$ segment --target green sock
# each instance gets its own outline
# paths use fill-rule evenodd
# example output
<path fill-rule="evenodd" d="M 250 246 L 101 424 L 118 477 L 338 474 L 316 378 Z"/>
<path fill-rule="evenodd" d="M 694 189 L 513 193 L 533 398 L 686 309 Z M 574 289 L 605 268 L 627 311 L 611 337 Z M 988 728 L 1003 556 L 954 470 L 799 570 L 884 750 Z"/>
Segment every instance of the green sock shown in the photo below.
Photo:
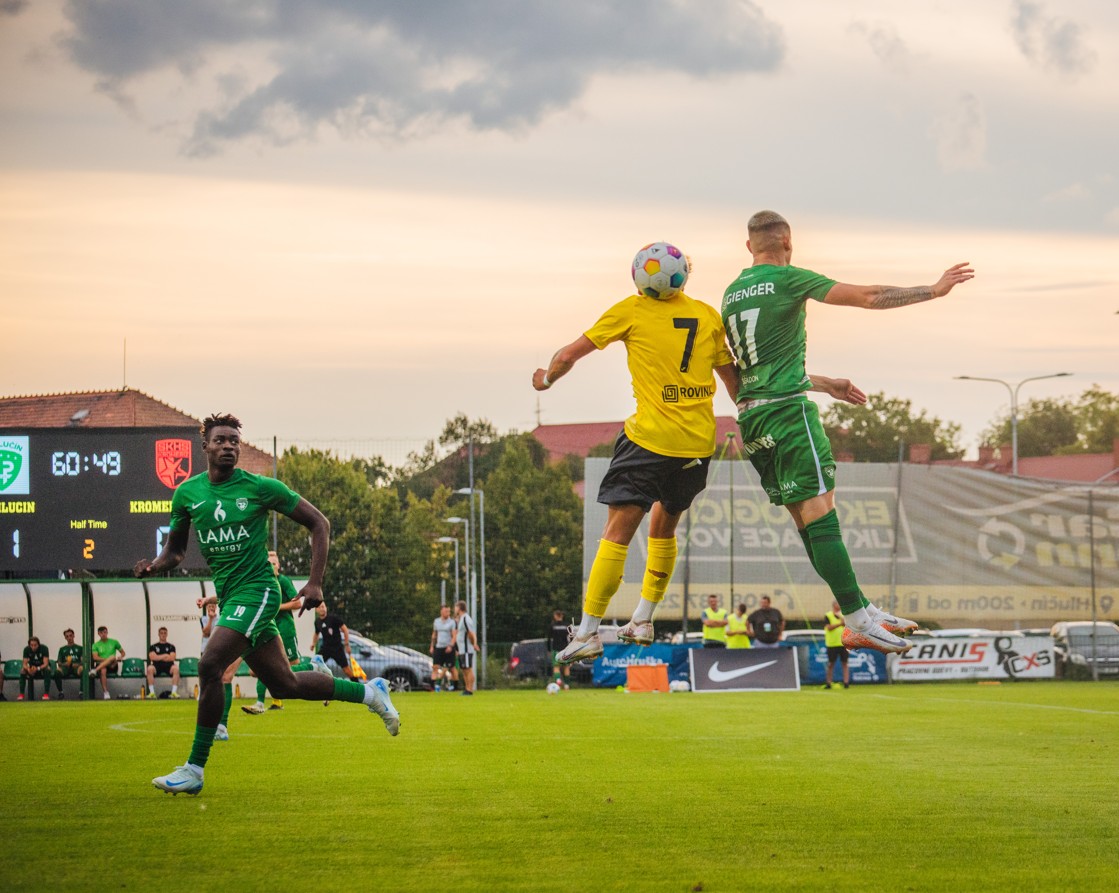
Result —
<path fill-rule="evenodd" d="M 813 551 L 811 539 L 806 529 L 800 529 L 798 532 L 801 538 L 807 554 L 814 569 L 819 575 L 819 569 L 817 566 Z"/>
<path fill-rule="evenodd" d="M 366 691 L 365 686 L 358 682 L 351 680 L 339 678 L 334 678 L 334 692 L 331 699 L 354 703 L 363 703 Z"/>
<path fill-rule="evenodd" d="M 312 666 L 309 658 L 304 657 L 298 662 L 292 666 L 292 672 L 304 672 L 312 670 Z"/>
<path fill-rule="evenodd" d="M 19 680 L 19 694 L 24 695 L 26 691 L 26 687 L 27 681 L 25 676 L 21 676 Z"/>
<path fill-rule="evenodd" d="M 843 542 L 837 513 L 833 510 L 822 517 L 806 525 L 804 531 L 809 539 L 813 566 L 828 585 L 844 613 L 849 614 L 863 607 L 863 598 L 847 551 Z"/>
<path fill-rule="evenodd" d="M 197 725 L 191 753 L 187 762 L 200 767 L 204 767 L 208 759 L 217 728 L 205 728 Z"/>
<path fill-rule="evenodd" d="M 233 687 L 232 683 L 225 683 L 223 687 L 224 691 L 224 707 L 220 723 L 222 725 L 227 725 L 233 698 Z"/>
<path fill-rule="evenodd" d="M 267 693 L 267 689 L 264 683 L 258 679 L 256 685 L 256 689 L 257 701 L 263 703 Z"/>

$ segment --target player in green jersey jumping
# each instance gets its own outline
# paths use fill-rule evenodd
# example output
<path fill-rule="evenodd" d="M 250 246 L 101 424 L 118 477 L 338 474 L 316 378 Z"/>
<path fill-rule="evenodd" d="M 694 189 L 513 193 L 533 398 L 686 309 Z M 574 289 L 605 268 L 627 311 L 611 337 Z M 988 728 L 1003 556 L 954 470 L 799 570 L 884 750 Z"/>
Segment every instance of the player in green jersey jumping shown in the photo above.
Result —
<path fill-rule="evenodd" d="M 184 558 L 192 525 L 213 576 L 220 615 L 198 667 L 199 691 L 197 722 L 193 746 L 187 762 L 167 775 L 153 779 L 153 785 L 169 793 L 201 793 L 204 769 L 223 709 L 222 673 L 240 655 L 276 697 L 309 700 L 335 699 L 364 704 L 381 718 L 390 735 L 398 735 L 400 718 L 390 699 L 387 681 L 377 677 L 364 685 L 314 672 L 293 673 L 280 641 L 274 619 L 281 600 L 280 588 L 267 556 L 267 522 L 269 511 L 279 511 L 309 530 L 311 537 L 311 564 L 307 584 L 302 588 L 303 609 L 312 608 L 322 600 L 322 584 L 329 545 L 330 523 L 318 509 L 277 480 L 248 473 L 238 468 L 241 422 L 231 415 L 214 415 L 204 420 L 202 435 L 208 470 L 183 482 L 173 494 L 169 536 L 157 558 L 137 561 L 133 572 L 140 578 L 175 568 Z"/>
<path fill-rule="evenodd" d="M 791 265 L 792 249 L 791 229 L 783 217 L 771 211 L 760 211 L 749 220 L 747 247 L 754 260 L 724 292 L 721 315 L 741 370 L 738 396 L 739 422 L 744 447 L 773 505 L 785 505 L 798 529 L 812 565 L 829 586 L 845 617 L 844 646 L 903 653 L 911 646 L 901 637 L 917 628 L 914 622 L 893 616 L 869 602 L 860 589 L 842 537 L 834 502 L 835 462 L 816 407 L 803 393 L 812 386 L 805 370 L 807 300 L 868 309 L 892 309 L 943 297 L 955 286 L 973 278 L 975 272 L 965 263 L 953 265 L 933 285 L 908 288 L 848 285 Z"/>

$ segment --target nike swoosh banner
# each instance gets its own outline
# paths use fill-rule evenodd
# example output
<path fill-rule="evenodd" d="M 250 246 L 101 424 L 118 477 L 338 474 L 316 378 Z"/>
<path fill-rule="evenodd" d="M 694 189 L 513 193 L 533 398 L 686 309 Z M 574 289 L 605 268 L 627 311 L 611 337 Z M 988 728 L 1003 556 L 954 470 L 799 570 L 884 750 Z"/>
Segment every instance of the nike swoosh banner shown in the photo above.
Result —
<path fill-rule="evenodd" d="M 800 685 L 798 664 L 795 649 L 782 647 L 775 649 L 692 649 L 689 654 L 692 690 L 699 692 L 758 691 L 799 690 Z"/>

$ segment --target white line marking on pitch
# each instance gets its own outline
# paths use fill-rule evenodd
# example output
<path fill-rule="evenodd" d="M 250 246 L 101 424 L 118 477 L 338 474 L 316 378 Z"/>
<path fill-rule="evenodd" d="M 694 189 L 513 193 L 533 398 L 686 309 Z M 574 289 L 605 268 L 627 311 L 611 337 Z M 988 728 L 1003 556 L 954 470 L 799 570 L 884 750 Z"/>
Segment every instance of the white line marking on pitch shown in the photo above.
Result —
<path fill-rule="evenodd" d="M 1001 706 L 1024 707 L 1047 710 L 1053 710 L 1109 716 L 1119 716 L 1119 711 L 1111 711 L 1069 707 L 1061 705 L 1052 705 L 1007 701 L 988 701 L 976 699 L 954 698 L 928 698 L 923 700 L 951 703 L 966 703 L 981 704 L 985 706 Z M 876 694 L 875 697 L 884 699 L 903 700 L 912 702 L 911 699 L 881 694 Z"/>

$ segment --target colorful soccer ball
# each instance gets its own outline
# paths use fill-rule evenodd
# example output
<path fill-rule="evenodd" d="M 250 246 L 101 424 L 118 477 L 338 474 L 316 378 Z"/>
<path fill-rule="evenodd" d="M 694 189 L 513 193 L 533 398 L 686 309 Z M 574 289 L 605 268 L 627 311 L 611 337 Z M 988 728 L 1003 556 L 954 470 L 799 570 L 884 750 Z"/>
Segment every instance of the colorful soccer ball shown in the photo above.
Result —
<path fill-rule="evenodd" d="M 635 256 L 632 266 L 632 276 L 639 292 L 643 295 L 659 300 L 668 300 L 681 291 L 687 280 L 689 273 L 689 261 L 678 248 L 666 242 L 654 242 L 642 248 Z"/>

